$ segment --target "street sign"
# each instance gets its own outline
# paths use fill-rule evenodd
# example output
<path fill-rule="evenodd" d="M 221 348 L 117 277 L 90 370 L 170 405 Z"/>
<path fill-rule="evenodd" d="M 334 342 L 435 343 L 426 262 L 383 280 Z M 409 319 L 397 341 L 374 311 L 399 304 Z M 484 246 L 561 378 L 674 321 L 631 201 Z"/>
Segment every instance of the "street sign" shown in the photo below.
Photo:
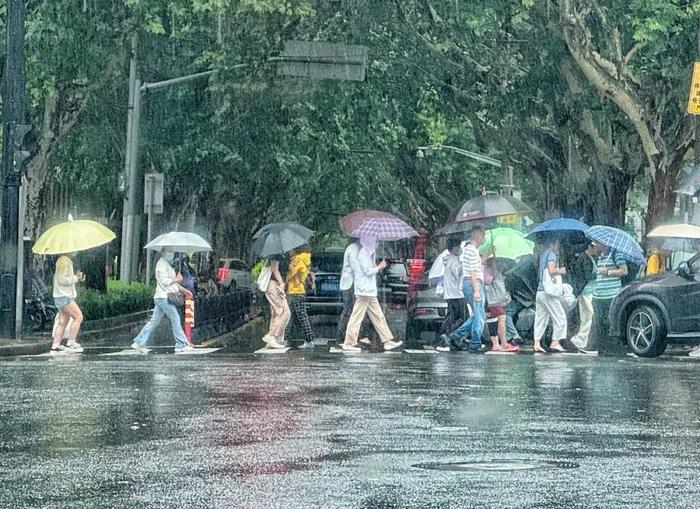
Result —
<path fill-rule="evenodd" d="M 149 214 L 163 214 L 164 179 L 164 174 L 160 173 L 149 173 L 145 175 L 144 196 L 144 213 Z"/>
<path fill-rule="evenodd" d="M 691 114 L 700 115 L 700 62 L 695 62 L 694 65 L 690 89 L 687 112 Z"/>
<path fill-rule="evenodd" d="M 280 57 L 275 59 L 279 62 L 278 67 L 278 74 L 282 75 L 304 77 L 316 79 L 327 79 L 361 81 L 365 80 L 368 52 L 368 48 L 365 46 L 306 41 L 287 41 Z"/>

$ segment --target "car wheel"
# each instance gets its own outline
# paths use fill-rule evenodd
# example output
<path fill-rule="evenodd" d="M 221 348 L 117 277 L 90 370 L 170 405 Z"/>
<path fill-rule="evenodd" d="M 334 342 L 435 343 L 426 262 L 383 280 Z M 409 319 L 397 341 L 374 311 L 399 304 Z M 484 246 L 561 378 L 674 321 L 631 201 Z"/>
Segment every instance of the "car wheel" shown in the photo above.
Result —
<path fill-rule="evenodd" d="M 655 308 L 647 306 L 641 306 L 633 309 L 628 318 L 625 330 L 628 344 L 633 353 L 641 357 L 657 357 L 663 353 L 667 345 L 666 338 L 666 331 L 665 326 L 658 312 Z"/>

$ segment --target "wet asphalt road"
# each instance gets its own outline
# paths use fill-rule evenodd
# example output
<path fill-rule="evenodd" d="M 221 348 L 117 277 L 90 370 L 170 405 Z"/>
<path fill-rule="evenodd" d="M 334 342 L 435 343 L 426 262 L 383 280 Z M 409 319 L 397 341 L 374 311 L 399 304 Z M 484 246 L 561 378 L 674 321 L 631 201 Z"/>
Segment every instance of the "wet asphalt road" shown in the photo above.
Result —
<path fill-rule="evenodd" d="M 698 398 L 700 363 L 689 360 L 542 356 L 363 354 L 296 353 L 264 356 L 215 354 L 209 356 L 87 357 L 80 359 L 10 359 L 0 361 L 0 506 L 68 508 L 106 507 L 339 508 L 589 507 L 699 507 L 700 413 Z M 481 468 L 511 468 L 507 471 L 471 470 L 458 472 L 422 469 L 414 465 L 435 462 L 482 462 Z"/>

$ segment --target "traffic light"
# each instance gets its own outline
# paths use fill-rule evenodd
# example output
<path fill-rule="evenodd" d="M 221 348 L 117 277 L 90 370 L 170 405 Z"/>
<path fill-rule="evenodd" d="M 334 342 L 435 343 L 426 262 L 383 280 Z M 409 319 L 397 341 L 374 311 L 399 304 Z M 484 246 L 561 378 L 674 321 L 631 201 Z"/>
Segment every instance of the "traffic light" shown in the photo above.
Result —
<path fill-rule="evenodd" d="M 687 110 L 690 114 L 700 115 L 700 62 L 695 62 L 693 70 Z"/>

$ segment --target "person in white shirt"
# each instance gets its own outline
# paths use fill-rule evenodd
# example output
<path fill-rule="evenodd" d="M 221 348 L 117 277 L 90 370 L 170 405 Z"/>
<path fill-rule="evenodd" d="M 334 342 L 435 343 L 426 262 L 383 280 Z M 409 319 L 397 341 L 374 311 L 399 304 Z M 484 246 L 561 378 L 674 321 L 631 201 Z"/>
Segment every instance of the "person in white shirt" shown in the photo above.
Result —
<path fill-rule="evenodd" d="M 481 346 L 481 341 L 485 324 L 484 280 L 483 265 L 478 248 L 483 243 L 485 236 L 485 229 L 480 226 L 476 226 L 471 230 L 470 239 L 464 248 L 460 257 L 462 266 L 463 288 L 464 295 L 471 309 L 472 316 L 446 338 L 453 344 L 460 345 L 465 336 L 469 336 L 468 352 L 473 353 L 485 353 Z M 442 336 L 442 340 L 447 339 Z"/>
<path fill-rule="evenodd" d="M 146 353 L 150 352 L 145 346 L 158 325 L 164 316 L 168 317 L 175 340 L 175 353 L 190 353 L 193 348 L 189 345 L 181 324 L 180 316 L 175 306 L 168 301 L 168 294 L 178 294 L 183 293 L 186 297 L 191 298 L 193 294 L 179 284 L 183 278 L 182 274 L 176 273 L 171 264 L 174 258 L 174 251 L 170 248 L 163 248 L 161 255 L 156 264 L 155 270 L 156 280 L 156 290 L 154 296 L 154 309 L 152 317 L 146 324 L 135 339 L 131 347 L 141 353 Z"/>
<path fill-rule="evenodd" d="M 449 334 L 465 321 L 465 312 L 466 308 L 462 284 L 462 268 L 459 256 L 462 250 L 460 239 L 448 239 L 447 246 L 449 253 L 444 260 L 445 269 L 443 279 L 443 296 L 448 306 L 446 315 L 440 329 L 441 342 L 435 349 L 441 351 L 450 351 L 449 343 L 445 342 L 442 336 Z"/>
<path fill-rule="evenodd" d="M 361 247 L 357 257 L 348 257 L 354 282 L 355 303 L 348 324 L 344 343 L 342 347 L 344 351 L 361 351 L 357 344 L 359 333 L 364 318 L 367 314 L 378 334 L 385 351 L 393 350 L 401 346 L 402 342 L 394 341 L 394 337 L 389 328 L 381 306 L 377 298 L 377 286 L 376 277 L 378 272 L 387 266 L 383 259 L 379 264 L 375 264 L 375 251 L 377 239 L 372 237 L 361 238 Z"/>
<path fill-rule="evenodd" d="M 57 322 L 52 335 L 53 343 L 50 351 L 51 355 L 67 353 L 79 353 L 83 351 L 82 347 L 76 340 L 83 317 L 82 311 L 76 302 L 77 295 L 76 284 L 85 280 L 85 276 L 81 271 L 75 272 L 70 255 L 66 254 L 59 257 L 56 263 L 53 281 L 53 298 L 58 311 Z M 67 345 L 63 347 L 61 343 L 70 320 L 73 320 L 69 328 Z"/>
<path fill-rule="evenodd" d="M 359 239 L 350 237 L 348 245 L 345 250 L 339 287 L 342 295 L 343 307 L 339 320 L 337 331 L 337 338 L 338 344 L 343 343 L 347 328 L 349 319 L 355 303 L 355 297 L 353 288 L 354 282 L 353 274 L 350 260 L 358 257 L 360 248 Z"/>

